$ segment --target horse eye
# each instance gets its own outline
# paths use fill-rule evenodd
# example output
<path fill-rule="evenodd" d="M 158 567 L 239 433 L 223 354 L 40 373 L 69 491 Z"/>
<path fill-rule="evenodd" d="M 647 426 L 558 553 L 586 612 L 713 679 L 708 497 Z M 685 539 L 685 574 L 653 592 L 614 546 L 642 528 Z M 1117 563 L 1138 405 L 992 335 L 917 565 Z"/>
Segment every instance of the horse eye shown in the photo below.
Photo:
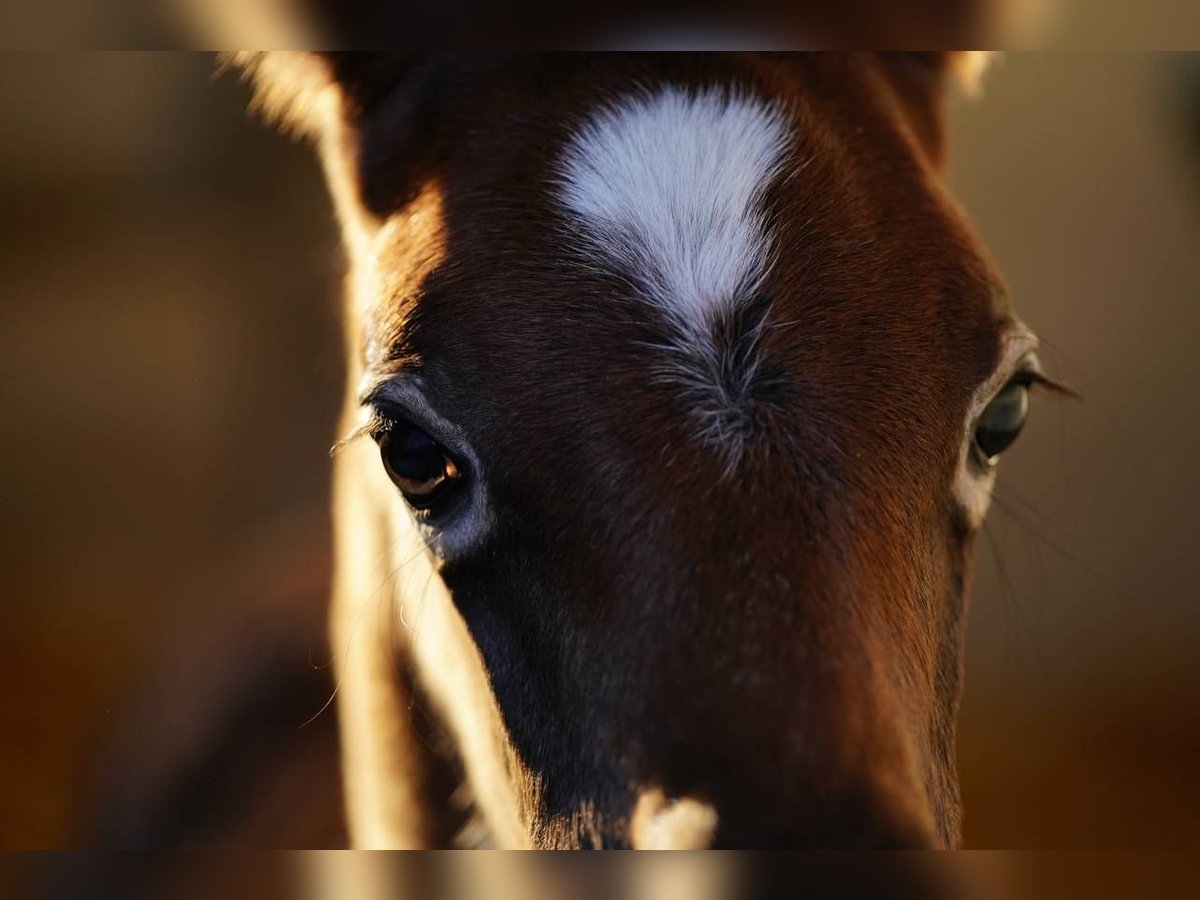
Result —
<path fill-rule="evenodd" d="M 419 510 L 427 510 L 444 497 L 461 479 L 460 469 L 446 451 L 427 433 L 407 423 L 396 422 L 380 438 L 381 457 L 386 472 L 410 505 Z"/>
<path fill-rule="evenodd" d="M 1000 454 L 1012 445 L 1020 434 L 1027 420 L 1029 409 L 1029 388 L 1027 383 L 1021 380 L 1012 380 L 995 396 L 977 420 L 974 436 L 975 445 L 982 458 L 990 465 L 994 465 Z"/>

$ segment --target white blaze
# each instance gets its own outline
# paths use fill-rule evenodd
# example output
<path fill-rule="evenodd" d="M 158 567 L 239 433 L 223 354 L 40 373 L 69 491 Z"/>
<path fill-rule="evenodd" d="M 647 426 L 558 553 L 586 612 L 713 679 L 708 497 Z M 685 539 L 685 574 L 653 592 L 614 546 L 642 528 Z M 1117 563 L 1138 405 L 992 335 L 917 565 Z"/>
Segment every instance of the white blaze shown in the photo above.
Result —
<path fill-rule="evenodd" d="M 761 207 L 764 192 L 781 169 L 789 141 L 788 119 L 780 107 L 749 95 L 717 89 L 693 90 L 670 86 L 657 92 L 632 95 L 596 113 L 568 144 L 561 168 L 561 201 L 578 220 L 589 243 L 588 250 L 633 279 L 645 299 L 659 308 L 688 341 L 707 340 L 713 314 L 732 307 L 752 293 L 765 273 L 770 253 L 768 228 Z"/>

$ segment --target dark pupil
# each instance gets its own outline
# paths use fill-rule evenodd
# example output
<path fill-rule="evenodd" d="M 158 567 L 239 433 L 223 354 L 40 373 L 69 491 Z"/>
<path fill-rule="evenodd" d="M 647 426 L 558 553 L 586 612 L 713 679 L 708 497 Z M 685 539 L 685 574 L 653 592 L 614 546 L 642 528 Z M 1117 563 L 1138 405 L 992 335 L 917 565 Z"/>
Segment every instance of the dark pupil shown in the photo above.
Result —
<path fill-rule="evenodd" d="M 406 426 L 396 426 L 385 438 L 382 446 L 384 462 L 390 476 L 406 494 L 420 495 L 429 493 L 437 488 L 447 476 L 447 459 L 441 447 L 428 435 L 418 429 Z"/>
<path fill-rule="evenodd" d="M 975 433 L 976 444 L 984 456 L 989 459 L 996 457 L 1011 445 L 1019 435 L 1025 423 L 1028 413 L 1028 386 L 1019 382 L 1012 382 L 997 395 L 981 415 Z"/>

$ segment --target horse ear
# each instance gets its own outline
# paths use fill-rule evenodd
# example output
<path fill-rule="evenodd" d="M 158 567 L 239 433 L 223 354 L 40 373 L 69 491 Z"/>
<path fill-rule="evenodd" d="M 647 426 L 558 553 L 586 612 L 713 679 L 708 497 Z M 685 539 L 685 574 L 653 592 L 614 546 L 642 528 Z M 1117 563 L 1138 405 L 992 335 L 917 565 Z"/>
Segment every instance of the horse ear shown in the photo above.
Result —
<path fill-rule="evenodd" d="M 987 48 L 1014 47 L 1026 42 L 1045 25 L 1041 20 L 1061 0 L 794 0 L 780 11 L 791 32 L 802 43 L 813 47 L 938 48 L 966 47 Z M 757 8 L 756 0 L 750 0 L 751 8 Z"/>
<path fill-rule="evenodd" d="M 253 85 L 254 92 L 250 108 L 281 129 L 304 137 L 318 138 L 328 118 L 337 114 L 338 92 L 331 70 L 318 53 L 307 51 L 236 51 L 223 53 L 218 57 L 221 70 L 236 69 Z"/>
<path fill-rule="evenodd" d="M 453 56 L 402 51 L 356 52 L 329 51 L 257 51 L 226 54 L 224 64 L 241 70 L 254 84 L 252 107 L 283 129 L 313 140 L 326 166 L 341 211 L 347 215 L 353 209 L 380 217 L 394 210 L 420 186 L 422 173 L 428 171 L 446 145 L 441 110 L 447 102 L 446 79 L 453 70 Z"/>
<path fill-rule="evenodd" d="M 366 52 L 324 51 L 236 51 L 221 54 L 221 66 L 239 70 L 254 83 L 254 107 L 274 123 L 307 136 L 318 136 L 325 123 L 322 117 L 333 113 L 332 106 L 338 106 L 341 112 L 354 120 L 362 118 L 390 93 L 419 72 L 425 60 L 421 54 L 400 51 Z"/>
<path fill-rule="evenodd" d="M 985 50 L 971 50 L 969 51 L 946 51 L 940 54 L 942 58 L 941 65 L 958 89 L 972 96 L 977 95 L 981 89 L 984 77 L 999 54 L 995 51 Z"/>
<path fill-rule="evenodd" d="M 254 106 L 277 124 L 303 135 L 320 138 L 331 128 L 330 116 L 339 115 L 351 120 L 361 119 L 378 103 L 419 70 L 423 54 L 404 51 L 349 52 L 316 48 L 376 45 L 414 37 L 417 24 L 408 5 L 390 0 L 175 0 L 185 5 L 185 15 L 204 42 L 217 46 L 294 47 L 314 48 L 305 50 L 234 51 L 221 54 L 222 65 L 241 70 L 255 85 Z"/>
<path fill-rule="evenodd" d="M 956 93 L 974 97 L 980 93 L 985 73 L 996 55 L 990 51 L 922 51 L 918 52 L 883 52 L 876 54 L 885 78 L 890 84 L 897 102 L 912 134 L 928 159 L 940 169 L 945 158 L 945 110 L 947 95 Z"/>

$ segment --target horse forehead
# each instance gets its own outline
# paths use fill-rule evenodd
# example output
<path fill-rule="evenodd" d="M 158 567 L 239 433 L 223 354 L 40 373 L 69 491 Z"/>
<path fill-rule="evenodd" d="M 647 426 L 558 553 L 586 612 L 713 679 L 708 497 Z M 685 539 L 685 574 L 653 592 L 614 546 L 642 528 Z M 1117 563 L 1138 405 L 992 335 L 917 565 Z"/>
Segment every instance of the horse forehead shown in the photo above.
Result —
<path fill-rule="evenodd" d="M 765 382 L 834 366 L 833 357 L 869 356 L 875 367 L 898 366 L 938 341 L 932 329 L 921 342 L 894 338 L 919 318 L 935 329 L 973 309 L 960 298 L 936 316 L 929 298 L 946 293 L 931 281 L 958 272 L 973 253 L 944 238 L 950 216 L 921 199 L 931 191 L 907 159 L 898 156 L 887 191 L 865 188 L 829 122 L 819 128 L 797 99 L 729 82 L 704 86 L 663 83 L 595 97 L 534 140 L 525 131 L 511 138 L 522 149 L 488 153 L 493 134 L 436 183 L 399 217 L 378 245 L 409 248 L 398 257 L 382 253 L 375 266 L 386 286 L 370 295 L 391 297 L 371 338 L 381 356 L 410 353 L 443 375 L 444 388 L 469 406 L 471 393 L 526 396 L 531 377 L 548 386 L 535 401 L 547 409 L 598 373 L 627 390 L 610 392 L 625 412 L 647 378 L 682 386 L 708 434 L 739 431 L 745 391 Z M 912 239 L 867 233 L 898 210 Z M 747 353 L 737 338 L 762 325 L 762 353 Z M 508 367 L 480 369 L 481 359 L 523 359 L 520 375 Z M 510 177 L 516 159 L 527 160 L 535 177 Z M 879 401 L 895 381 L 882 381 L 868 399 Z M 903 154 L 902 142 L 890 141 L 877 150 Z M 946 371 L 948 387 L 964 373 Z M 418 310 L 415 329 L 406 317 Z"/>

